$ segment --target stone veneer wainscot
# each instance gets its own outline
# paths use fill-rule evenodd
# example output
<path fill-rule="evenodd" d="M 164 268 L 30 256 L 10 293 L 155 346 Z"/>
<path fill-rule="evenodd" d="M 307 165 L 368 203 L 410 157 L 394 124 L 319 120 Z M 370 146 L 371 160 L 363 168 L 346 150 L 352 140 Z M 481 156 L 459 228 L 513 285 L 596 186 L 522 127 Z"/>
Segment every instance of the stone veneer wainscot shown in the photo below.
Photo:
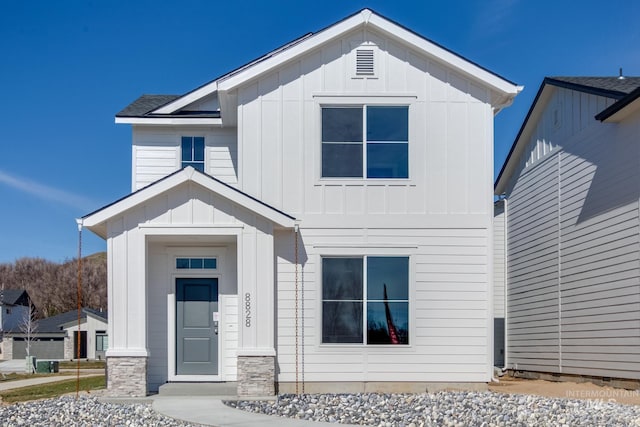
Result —
<path fill-rule="evenodd" d="M 111 396 L 143 397 L 147 395 L 146 379 L 147 369 L 147 357 L 107 357 L 107 388 Z"/>

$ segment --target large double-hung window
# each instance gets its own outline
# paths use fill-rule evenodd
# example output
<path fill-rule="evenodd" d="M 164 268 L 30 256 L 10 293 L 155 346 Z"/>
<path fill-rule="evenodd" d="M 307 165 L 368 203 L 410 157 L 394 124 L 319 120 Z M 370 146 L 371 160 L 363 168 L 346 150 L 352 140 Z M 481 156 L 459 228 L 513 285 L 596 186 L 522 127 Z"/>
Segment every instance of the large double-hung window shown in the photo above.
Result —
<path fill-rule="evenodd" d="M 361 106 L 326 106 L 322 108 L 322 166 L 321 177 L 326 178 L 408 178 L 408 134 L 408 106 L 392 106 L 365 105 Z"/>
<path fill-rule="evenodd" d="M 322 257 L 322 342 L 326 344 L 333 343 L 345 343 L 374 345 L 387 344 L 409 344 L 409 257 L 402 257 L 362 256 L 364 257 Z"/>

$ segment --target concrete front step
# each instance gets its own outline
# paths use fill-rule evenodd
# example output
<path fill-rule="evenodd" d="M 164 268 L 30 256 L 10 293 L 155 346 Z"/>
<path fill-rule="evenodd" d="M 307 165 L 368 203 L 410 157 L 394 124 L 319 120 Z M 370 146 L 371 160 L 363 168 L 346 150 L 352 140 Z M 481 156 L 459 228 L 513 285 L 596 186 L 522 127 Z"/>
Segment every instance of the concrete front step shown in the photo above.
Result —
<path fill-rule="evenodd" d="M 173 382 L 164 384 L 159 387 L 158 394 L 162 396 L 237 396 L 237 382 L 222 382 L 210 383 L 196 382 Z"/>

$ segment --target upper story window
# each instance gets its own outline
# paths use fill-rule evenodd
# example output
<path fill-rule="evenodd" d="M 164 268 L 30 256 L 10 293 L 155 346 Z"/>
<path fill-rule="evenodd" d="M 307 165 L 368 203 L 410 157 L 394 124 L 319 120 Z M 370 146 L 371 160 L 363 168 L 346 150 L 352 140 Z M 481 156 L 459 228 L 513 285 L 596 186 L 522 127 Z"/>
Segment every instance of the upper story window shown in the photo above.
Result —
<path fill-rule="evenodd" d="M 385 344 L 409 344 L 409 257 L 399 257 L 362 256 L 364 257 L 322 257 L 322 343 L 346 343 L 376 345 Z"/>
<path fill-rule="evenodd" d="M 366 106 L 322 107 L 322 178 L 408 178 L 408 106 Z"/>
<path fill-rule="evenodd" d="M 181 167 L 191 166 L 200 171 L 203 172 L 205 171 L 204 157 L 205 147 L 204 137 L 194 136 L 183 136 L 181 142 L 181 148 L 182 158 Z"/>

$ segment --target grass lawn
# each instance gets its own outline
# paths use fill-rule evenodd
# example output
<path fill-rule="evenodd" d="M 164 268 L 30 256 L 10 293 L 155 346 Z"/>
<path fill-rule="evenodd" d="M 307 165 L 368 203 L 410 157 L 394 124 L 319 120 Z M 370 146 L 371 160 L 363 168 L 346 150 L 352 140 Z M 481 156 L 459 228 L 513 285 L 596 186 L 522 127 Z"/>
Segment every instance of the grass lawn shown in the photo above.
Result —
<path fill-rule="evenodd" d="M 63 376 L 67 376 L 72 375 L 71 371 L 66 373 L 39 373 L 34 374 L 20 373 L 16 373 L 0 374 L 0 383 L 20 380 L 36 378 L 40 377 Z"/>
<path fill-rule="evenodd" d="M 105 369 L 105 361 L 101 360 L 80 360 L 80 369 Z M 77 369 L 78 363 L 77 361 L 59 361 L 59 369 Z"/>
<path fill-rule="evenodd" d="M 70 379 L 57 382 L 32 386 L 9 390 L 0 393 L 0 397 L 3 403 L 11 403 L 41 399 L 56 397 L 68 393 L 76 392 L 76 379 Z M 95 376 L 97 377 L 80 378 L 80 390 L 85 391 L 103 389 L 106 387 L 104 376 Z"/>

